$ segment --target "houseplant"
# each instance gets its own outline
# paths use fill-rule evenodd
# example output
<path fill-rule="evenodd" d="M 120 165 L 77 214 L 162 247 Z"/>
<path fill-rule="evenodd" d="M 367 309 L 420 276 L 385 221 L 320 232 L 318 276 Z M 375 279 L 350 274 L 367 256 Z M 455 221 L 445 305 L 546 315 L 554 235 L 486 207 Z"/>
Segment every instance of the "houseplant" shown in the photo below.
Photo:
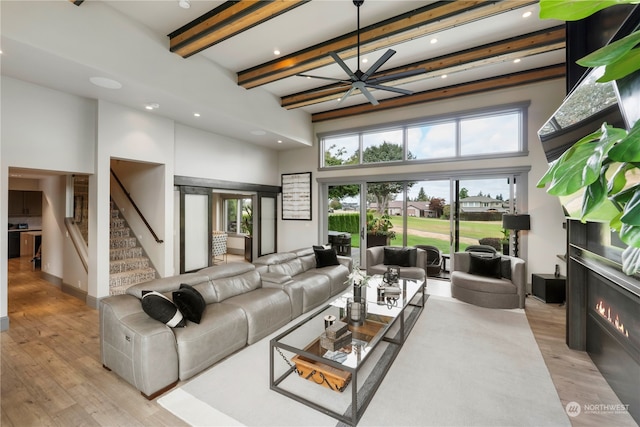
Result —
<path fill-rule="evenodd" d="M 382 246 L 388 245 L 390 241 L 395 238 L 396 234 L 392 229 L 393 225 L 388 214 L 384 214 L 381 216 L 372 218 L 367 221 L 367 247 Z"/>
<path fill-rule="evenodd" d="M 243 207 L 243 211 L 241 221 L 241 230 L 245 235 L 245 260 L 252 262 L 253 246 L 253 241 L 252 237 L 253 229 L 253 216 L 252 205 L 246 203 Z"/>
<path fill-rule="evenodd" d="M 632 275 L 640 270 L 640 184 L 637 179 L 640 174 L 640 119 L 630 130 L 622 129 L 603 123 L 599 130 L 579 140 L 560 157 L 551 164 L 548 170 L 538 183 L 538 187 L 549 185 L 547 193 L 564 197 L 584 190 L 582 198 L 581 221 L 587 220 L 607 199 L 617 208 L 607 219 L 611 228 L 618 232 L 621 240 L 628 246 L 622 254 L 622 268 L 625 274 Z M 633 73 L 640 78 L 640 48 L 636 47 L 640 42 L 640 30 L 635 31 L 627 36 L 600 49 L 577 61 L 581 66 L 605 66 L 605 72 L 598 82 L 618 80 Z M 608 7 L 624 3 L 638 3 L 638 0 L 617 0 L 590 2 L 570 0 L 566 1 L 540 0 L 540 17 L 564 20 L 579 20 Z"/>

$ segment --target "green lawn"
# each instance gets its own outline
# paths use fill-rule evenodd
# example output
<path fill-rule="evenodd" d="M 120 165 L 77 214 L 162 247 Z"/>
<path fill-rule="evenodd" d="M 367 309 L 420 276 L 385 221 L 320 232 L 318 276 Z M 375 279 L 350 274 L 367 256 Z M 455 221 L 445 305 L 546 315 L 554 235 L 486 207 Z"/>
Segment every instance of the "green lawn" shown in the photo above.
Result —
<path fill-rule="evenodd" d="M 449 253 L 449 221 L 441 219 L 409 217 L 407 220 L 408 231 L 407 242 L 407 246 L 424 245 L 432 245 L 437 247 L 445 253 Z M 485 237 L 493 237 L 502 238 L 502 225 L 500 221 L 460 221 L 460 238 L 468 238 L 476 241 Z M 390 218 L 396 230 L 402 228 L 402 217 L 397 216 Z M 356 234 L 352 234 L 352 247 L 355 248 L 359 247 L 359 236 Z M 442 236 L 421 236 L 411 230 L 440 234 Z M 402 236 L 397 236 L 390 244 L 398 246 L 402 244 Z M 461 242 L 460 249 L 463 250 L 471 243 Z"/>

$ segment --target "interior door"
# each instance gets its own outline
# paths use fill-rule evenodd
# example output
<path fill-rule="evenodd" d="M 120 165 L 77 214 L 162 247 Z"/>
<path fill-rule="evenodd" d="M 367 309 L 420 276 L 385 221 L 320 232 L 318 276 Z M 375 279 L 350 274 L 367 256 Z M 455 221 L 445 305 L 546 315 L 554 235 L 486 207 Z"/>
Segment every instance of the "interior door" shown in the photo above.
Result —
<path fill-rule="evenodd" d="M 186 272 L 195 271 L 212 265 L 212 241 L 211 237 L 212 233 L 212 197 L 209 189 L 201 188 L 181 187 L 181 214 L 180 235 L 181 249 L 180 270 L 181 274 Z"/>
<path fill-rule="evenodd" d="M 277 251 L 277 193 L 270 193 L 260 192 L 258 195 L 258 207 L 257 212 L 258 214 L 257 221 L 253 226 L 258 225 L 257 233 L 258 237 L 258 256 L 274 253 Z"/>

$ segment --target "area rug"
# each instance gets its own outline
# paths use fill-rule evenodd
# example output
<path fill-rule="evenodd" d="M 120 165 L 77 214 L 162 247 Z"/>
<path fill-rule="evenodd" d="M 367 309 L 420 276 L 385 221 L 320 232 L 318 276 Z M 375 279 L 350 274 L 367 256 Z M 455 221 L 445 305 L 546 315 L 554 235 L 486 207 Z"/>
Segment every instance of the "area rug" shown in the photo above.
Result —
<path fill-rule="evenodd" d="M 425 308 L 358 425 L 367 426 L 571 426 L 562 406 L 529 326 L 523 310 L 500 310 L 477 307 L 450 298 L 433 296 L 427 300 Z M 157 400 L 161 405 L 193 426 L 332 426 L 341 425 L 335 419 L 269 389 L 269 336 L 218 364 Z M 337 399 L 340 394 L 291 375 L 296 387 L 311 387 L 321 401 Z"/>

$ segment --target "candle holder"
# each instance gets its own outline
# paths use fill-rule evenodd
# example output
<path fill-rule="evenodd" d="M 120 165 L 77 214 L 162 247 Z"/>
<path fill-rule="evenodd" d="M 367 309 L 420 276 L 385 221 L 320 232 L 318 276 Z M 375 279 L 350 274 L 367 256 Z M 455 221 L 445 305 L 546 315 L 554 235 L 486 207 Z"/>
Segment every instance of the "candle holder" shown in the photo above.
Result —
<path fill-rule="evenodd" d="M 359 326 L 363 325 L 366 317 L 366 299 L 362 298 L 358 299 L 353 299 L 349 298 L 347 301 L 347 318 L 350 324 L 355 326 Z"/>

